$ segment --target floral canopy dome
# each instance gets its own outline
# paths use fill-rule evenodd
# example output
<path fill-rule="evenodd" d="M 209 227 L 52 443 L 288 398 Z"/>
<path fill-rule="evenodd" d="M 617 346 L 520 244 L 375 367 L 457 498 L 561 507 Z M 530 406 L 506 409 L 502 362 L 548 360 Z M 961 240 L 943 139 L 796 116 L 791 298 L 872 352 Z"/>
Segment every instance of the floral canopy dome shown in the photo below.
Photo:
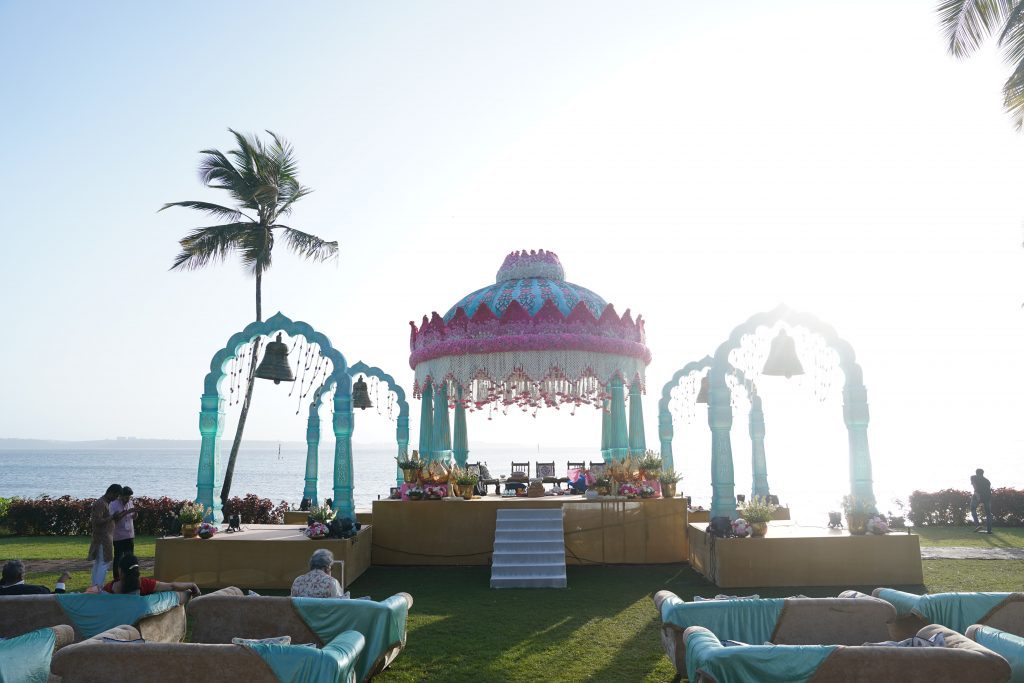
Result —
<path fill-rule="evenodd" d="M 566 281 L 562 264 L 553 252 L 523 250 L 509 254 L 497 273 L 496 282 L 464 296 L 442 317 L 436 311 L 417 328 L 412 321 L 410 366 L 415 370 L 415 392 L 418 397 L 427 384 L 451 383 L 456 390 L 447 393 L 472 410 L 494 403 L 527 407 L 592 404 L 600 408 L 608 396 L 607 386 L 616 376 L 628 385 L 635 381 L 644 384 L 644 372 L 652 357 L 645 343 L 644 320 L 638 315 L 635 321 L 627 309 L 620 318 L 613 306 L 593 291 Z"/>

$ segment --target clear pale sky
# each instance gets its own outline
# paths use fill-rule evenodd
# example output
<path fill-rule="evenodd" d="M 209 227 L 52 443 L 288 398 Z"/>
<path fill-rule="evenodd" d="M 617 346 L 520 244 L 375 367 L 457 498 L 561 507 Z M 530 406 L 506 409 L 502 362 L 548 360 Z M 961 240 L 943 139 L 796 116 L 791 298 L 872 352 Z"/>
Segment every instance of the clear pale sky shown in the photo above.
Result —
<path fill-rule="evenodd" d="M 197 150 L 233 144 L 225 128 L 279 131 L 298 148 L 302 181 L 317 191 L 298 205 L 291 224 L 342 244 L 338 264 L 305 265 L 279 247 L 264 286 L 264 310 L 306 320 L 327 333 L 349 360 L 381 365 L 410 387 L 408 323 L 490 282 L 507 251 L 544 247 L 560 254 L 569 279 L 646 318 L 653 359 L 645 405 L 649 446 L 656 447 L 656 395 L 675 369 L 712 351 L 743 319 L 781 303 L 817 314 L 853 344 L 864 370 L 873 417 L 869 432 L 877 482 L 884 488 L 964 486 L 975 466 L 986 467 L 995 485 L 1024 485 L 1020 472 L 1022 396 L 1021 175 L 1024 143 L 1001 110 L 1000 86 L 1008 71 L 991 51 L 960 63 L 945 54 L 931 1 L 819 2 L 544 2 L 242 3 L 1 3 L 0 19 L 0 119 L 5 136 L 0 182 L 6 189 L 0 281 L 5 327 L 0 354 L 0 437 L 91 439 L 117 436 L 196 438 L 199 398 L 211 355 L 254 316 L 253 282 L 234 261 L 199 273 L 168 272 L 180 236 L 205 219 L 182 209 L 155 213 L 164 202 L 189 199 L 225 200 L 196 181 Z M 764 387 L 770 478 L 822 472 L 846 478 L 846 440 L 838 397 L 822 408 L 788 384 Z M 470 440 L 598 447 L 599 415 L 557 415 L 470 420 Z M 253 439 L 302 440 L 305 426 L 286 390 L 260 385 L 247 433 Z M 706 427 L 701 416 L 676 446 L 695 470 L 707 471 Z M 357 421 L 356 442 L 387 442 L 394 426 L 369 413 Z M 750 480 L 744 415 L 736 415 L 737 489 Z"/>

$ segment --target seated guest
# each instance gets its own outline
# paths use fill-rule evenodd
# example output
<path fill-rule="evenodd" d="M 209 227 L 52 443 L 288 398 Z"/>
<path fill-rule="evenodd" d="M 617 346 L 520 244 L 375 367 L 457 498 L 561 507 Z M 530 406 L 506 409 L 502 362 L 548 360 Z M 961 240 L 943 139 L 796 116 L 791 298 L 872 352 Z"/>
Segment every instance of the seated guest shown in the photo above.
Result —
<path fill-rule="evenodd" d="M 128 554 L 122 557 L 119 578 L 103 586 L 103 593 L 149 595 L 153 593 L 175 591 L 188 591 L 193 597 L 202 594 L 199 588 L 195 583 L 181 582 L 162 582 L 146 577 L 140 577 L 140 569 L 138 560 L 134 554 Z"/>
<path fill-rule="evenodd" d="M 23 562 L 19 560 L 12 560 L 5 563 L 2 570 L 2 578 L 0 578 L 0 596 L 28 595 L 39 594 L 50 594 L 51 592 L 46 586 L 29 584 L 25 583 L 24 578 L 25 570 Z M 54 593 L 65 593 L 65 584 L 71 577 L 69 573 L 65 571 L 59 578 L 55 587 Z"/>
<path fill-rule="evenodd" d="M 291 589 L 291 597 L 300 597 L 335 598 L 345 597 L 344 592 L 337 579 L 333 578 L 330 573 L 333 564 L 335 564 L 333 554 L 328 549 L 317 549 L 312 555 L 309 562 L 310 571 L 297 577 L 293 582 Z"/>

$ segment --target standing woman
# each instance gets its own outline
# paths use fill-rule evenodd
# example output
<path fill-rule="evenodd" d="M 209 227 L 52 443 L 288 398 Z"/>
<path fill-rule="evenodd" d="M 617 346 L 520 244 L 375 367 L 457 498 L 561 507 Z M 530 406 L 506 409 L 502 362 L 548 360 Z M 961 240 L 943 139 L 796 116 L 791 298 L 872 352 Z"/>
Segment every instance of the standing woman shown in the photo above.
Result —
<path fill-rule="evenodd" d="M 92 539 L 88 554 L 87 559 L 93 561 L 92 578 L 92 585 L 98 587 L 103 585 L 107 569 L 113 558 L 113 535 L 115 519 L 111 514 L 109 506 L 121 493 L 122 488 L 119 484 L 111 484 L 105 494 L 96 500 L 91 511 L 90 520 L 92 531 Z"/>
<path fill-rule="evenodd" d="M 136 513 L 132 500 L 133 490 L 127 486 L 123 486 L 120 494 L 117 499 L 110 503 L 109 507 L 111 514 L 116 519 L 113 534 L 113 575 L 115 580 L 120 576 L 120 559 L 127 554 L 134 554 L 134 539 L 135 535 L 133 520 Z"/>

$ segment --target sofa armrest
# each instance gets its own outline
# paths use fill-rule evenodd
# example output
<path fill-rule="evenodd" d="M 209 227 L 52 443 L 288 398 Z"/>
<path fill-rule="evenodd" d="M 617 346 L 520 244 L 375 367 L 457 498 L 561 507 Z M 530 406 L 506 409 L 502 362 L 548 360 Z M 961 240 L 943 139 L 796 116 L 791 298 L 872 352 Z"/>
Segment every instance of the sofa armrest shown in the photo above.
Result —
<path fill-rule="evenodd" d="M 658 611 L 660 616 L 663 604 L 667 599 L 672 598 L 679 599 L 677 595 L 670 591 L 662 590 L 655 593 L 652 597 L 653 602 L 655 607 Z"/>
<path fill-rule="evenodd" d="M 413 597 L 409 594 L 405 592 L 400 592 L 395 595 L 403 597 L 406 601 L 409 609 L 413 608 L 412 607 L 414 602 Z"/>
<path fill-rule="evenodd" d="M 859 591 L 853 590 L 845 590 L 840 593 L 837 597 L 842 598 L 850 598 L 852 599 L 857 598 L 876 597 L 876 596 L 863 593 Z"/>
<path fill-rule="evenodd" d="M 105 639 L 124 641 L 131 641 L 143 638 L 142 634 L 136 627 L 129 625 L 123 625 L 109 629 L 94 636 L 87 640 L 97 640 L 102 641 Z"/>
<path fill-rule="evenodd" d="M 75 639 L 75 635 L 73 626 L 63 624 L 52 627 L 55 635 L 55 641 L 54 650 L 55 652 L 61 648 L 74 643 Z"/>

